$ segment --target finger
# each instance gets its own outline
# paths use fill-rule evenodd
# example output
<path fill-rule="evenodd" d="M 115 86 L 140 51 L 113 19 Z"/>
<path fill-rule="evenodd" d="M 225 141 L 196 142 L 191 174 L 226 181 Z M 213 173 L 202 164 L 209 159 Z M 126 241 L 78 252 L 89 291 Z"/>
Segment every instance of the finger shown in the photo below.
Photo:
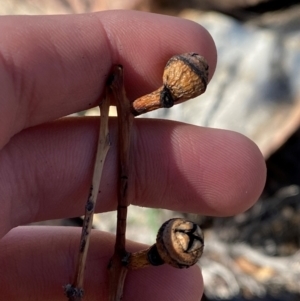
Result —
<path fill-rule="evenodd" d="M 200 25 L 183 19 L 133 11 L 112 11 L 89 14 L 54 16 L 26 16 L 0 17 L 0 29 L 0 56 L 1 60 L 0 77 L 0 147 L 4 145 L 12 135 L 25 128 L 61 117 L 65 115 L 95 106 L 101 97 L 106 80 L 113 64 L 123 64 L 125 72 L 125 83 L 128 96 L 131 100 L 155 89 L 162 84 L 162 70 L 168 59 L 174 54 L 193 51 L 206 57 L 210 66 L 210 77 L 214 73 L 216 61 L 216 52 L 214 44 L 210 36 Z"/>
<path fill-rule="evenodd" d="M 144 119 L 137 119 L 133 131 L 128 192 L 130 201 L 134 204 L 142 206 L 172 209 L 172 210 L 222 216 L 231 215 L 247 209 L 257 200 L 264 186 L 266 172 L 263 157 L 255 144 L 245 137 L 235 132 L 204 128 L 171 121 Z M 6 231 L 15 226 L 34 221 L 82 215 L 84 206 L 89 193 L 97 136 L 98 118 L 69 118 L 26 130 L 14 137 L 5 147 L 0 154 L 0 191 L 2 208 L 0 212 L 0 231 Z M 98 199 L 98 211 L 116 210 L 117 188 L 117 160 L 116 119 L 112 119 L 110 125 L 111 148 L 106 159 Z"/>
<path fill-rule="evenodd" d="M 2 300 L 24 300 L 51 300 L 62 301 L 66 300 L 63 290 L 63 286 L 71 282 L 74 275 L 80 229 L 63 227 L 35 227 L 19 227 L 8 233 L 0 242 L 0 262 L 1 270 L 0 279 L 1 283 L 0 292 Z M 133 271 L 129 271 L 126 279 L 123 301 L 143 300 L 147 301 L 154 300 L 187 300 L 195 301 L 200 300 L 203 290 L 202 280 L 199 268 L 193 267 L 186 270 L 180 270 L 164 265 L 159 267 L 149 268 Z M 108 290 L 107 267 L 113 253 L 114 243 L 114 236 L 95 230 L 92 234 L 85 275 L 84 287 L 85 291 L 84 300 L 108 300 Z M 128 241 L 128 248 L 130 252 L 142 249 L 146 246 Z"/>

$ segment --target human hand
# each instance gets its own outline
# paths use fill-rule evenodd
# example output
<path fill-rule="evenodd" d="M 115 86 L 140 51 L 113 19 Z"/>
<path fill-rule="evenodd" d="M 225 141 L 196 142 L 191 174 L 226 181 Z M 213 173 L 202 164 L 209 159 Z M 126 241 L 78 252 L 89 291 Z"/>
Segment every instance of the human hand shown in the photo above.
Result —
<path fill-rule="evenodd" d="M 1 59 L 0 78 L 0 193 L 1 199 L 0 222 L 0 252 L 1 282 L 0 295 L 2 300 L 66 300 L 61 287 L 70 281 L 74 271 L 80 234 L 80 228 L 36 227 L 14 227 L 37 221 L 82 215 L 89 188 L 98 131 L 98 119 L 88 118 L 68 118 L 52 121 L 68 114 L 96 106 L 102 95 L 106 79 L 113 64 L 119 63 L 124 66 L 126 91 L 130 101 L 155 89 L 161 85 L 161 72 L 167 60 L 175 54 L 193 51 L 205 57 L 209 63 L 211 76 L 216 65 L 216 53 L 214 45 L 208 33 L 198 25 L 192 22 L 175 18 L 131 11 L 113 11 L 85 15 L 0 17 L 0 48 Z M 242 135 L 228 131 L 204 128 L 175 122 L 137 119 L 133 131 L 133 143 L 134 152 L 131 172 L 132 188 L 128 193 L 133 204 L 210 215 L 225 216 L 240 212 L 250 207 L 261 193 L 265 178 L 265 164 L 260 152 L 254 144 Z M 195 266 L 184 271 L 165 266 L 131 271 L 127 276 L 123 300 L 199 300 L 203 290 L 200 270 Z M 92 235 L 85 280 L 86 300 L 108 300 L 107 265 L 113 252 L 114 239 L 112 235 L 95 231 Z M 110 126 L 112 145 L 106 160 L 97 211 L 101 212 L 116 209 L 116 123 L 113 119 Z M 142 249 L 141 245 L 128 241 L 128 251 Z"/>

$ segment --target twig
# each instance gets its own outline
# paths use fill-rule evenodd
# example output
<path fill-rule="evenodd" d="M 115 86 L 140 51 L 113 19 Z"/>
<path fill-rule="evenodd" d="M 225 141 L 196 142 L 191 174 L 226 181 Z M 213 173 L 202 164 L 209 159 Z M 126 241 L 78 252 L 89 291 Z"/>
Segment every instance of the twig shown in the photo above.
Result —
<path fill-rule="evenodd" d="M 123 81 L 123 70 L 122 66 L 116 66 L 113 72 L 114 77 L 110 86 L 117 105 L 118 121 L 118 143 L 119 163 L 117 229 L 116 240 L 114 254 L 109 265 L 109 301 L 120 301 L 122 297 L 124 284 L 128 268 L 139 268 L 144 266 L 161 264 L 165 262 L 179 268 L 187 267 L 195 263 L 202 253 L 203 244 L 203 240 L 199 239 L 199 232 L 196 227 L 190 225 L 186 223 L 183 230 L 180 226 L 170 227 L 170 231 L 173 241 L 170 245 L 174 242 L 182 252 L 183 257 L 174 259 L 172 252 L 168 251 L 163 239 L 161 243 L 155 245 L 150 252 L 146 251 L 138 254 L 130 254 L 126 252 L 125 245 L 125 240 L 127 209 L 129 203 L 127 197 L 127 190 L 129 170 L 130 138 L 133 117 L 162 107 L 171 107 L 175 104 L 182 102 L 199 95 L 205 91 L 208 80 L 208 65 L 204 58 L 195 53 L 186 53 L 171 58 L 166 65 L 163 76 L 163 85 L 157 90 L 130 103 L 126 97 Z M 158 245 L 162 245 L 162 250 L 158 250 Z M 186 253 L 190 253 L 188 258 L 184 258 Z M 176 221 L 169 224 L 179 225 Z M 158 256 L 161 258 L 152 259 Z M 196 231 L 197 235 L 192 234 Z"/>
<path fill-rule="evenodd" d="M 117 105 L 118 121 L 118 147 L 119 165 L 118 188 L 117 226 L 116 240 L 114 254 L 109 265 L 109 279 L 110 283 L 109 292 L 109 301 L 117 301 L 121 300 L 123 292 L 123 288 L 127 270 L 126 266 L 123 264 L 123 260 L 128 256 L 125 247 L 125 236 L 126 228 L 127 208 L 129 204 L 127 196 L 129 169 L 130 139 L 131 129 L 134 117 L 131 112 L 130 104 L 126 97 L 123 81 L 123 70 L 122 66 L 115 66 L 113 73 L 114 77 L 110 85 Z"/>
<path fill-rule="evenodd" d="M 106 94 L 103 100 L 99 106 L 100 110 L 100 125 L 98 142 L 91 187 L 87 202 L 85 208 L 85 215 L 82 228 L 82 232 L 80 242 L 80 246 L 75 275 L 72 285 L 71 284 L 65 285 L 65 292 L 69 301 L 81 301 L 84 293 L 83 289 L 84 275 L 86 260 L 89 244 L 94 212 L 96 204 L 105 159 L 110 146 L 109 137 L 108 126 L 110 99 L 111 95 L 106 87 Z"/>
<path fill-rule="evenodd" d="M 101 124 L 92 184 L 85 210 L 85 215 L 80 244 L 79 256 L 73 283 L 65 286 L 65 293 L 70 301 L 81 301 L 83 296 L 83 288 L 84 272 L 94 211 L 105 158 L 109 148 L 108 123 L 109 100 L 112 94 L 117 104 L 118 120 L 118 159 L 119 165 L 118 188 L 117 229 L 114 253 L 109 265 L 109 301 L 120 301 L 122 297 L 125 278 L 129 268 L 137 268 L 149 265 L 161 264 L 165 262 L 179 268 L 185 268 L 195 263 L 198 257 L 202 255 L 203 240 L 197 227 L 188 222 L 172 221 L 167 224 L 163 225 L 163 229 L 171 236 L 176 248 L 182 251 L 183 257 L 178 257 L 173 254 L 174 245 L 165 242 L 165 231 L 159 232 L 157 244 L 153 247 L 150 252 L 146 251 L 142 253 L 134 254 L 127 253 L 125 247 L 125 238 L 128 201 L 127 193 L 129 170 L 130 140 L 132 123 L 135 116 L 163 107 L 169 108 L 176 104 L 197 96 L 205 91 L 208 80 L 208 66 L 204 58 L 195 53 L 188 53 L 172 57 L 168 62 L 164 70 L 162 87 L 155 91 L 138 99 L 131 103 L 126 98 L 123 80 L 123 66 L 115 66 L 109 83 L 107 83 L 106 96 L 100 106 L 101 116 Z M 189 256 L 185 257 L 186 252 Z"/>

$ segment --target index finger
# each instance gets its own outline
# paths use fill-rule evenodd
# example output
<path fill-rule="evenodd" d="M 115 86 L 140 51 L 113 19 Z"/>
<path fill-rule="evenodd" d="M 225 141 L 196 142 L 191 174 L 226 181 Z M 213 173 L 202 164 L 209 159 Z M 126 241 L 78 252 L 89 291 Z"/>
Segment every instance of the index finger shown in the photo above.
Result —
<path fill-rule="evenodd" d="M 193 22 L 177 18 L 132 11 L 111 11 L 90 14 L 55 16 L 18 16 L 0 17 L 0 38 L 1 42 L 0 49 L 1 64 L 0 73 L 0 145 L 1 148 L 14 134 L 27 127 L 46 122 L 96 105 L 101 97 L 107 77 L 113 64 L 123 64 L 125 72 L 125 84 L 128 96 L 132 100 L 157 88 L 161 83 L 161 74 L 166 61 L 174 54 L 193 51 L 198 53 L 206 58 L 210 67 L 210 76 L 212 76 L 216 63 L 216 52 L 214 44 L 209 34 L 199 25 Z"/>

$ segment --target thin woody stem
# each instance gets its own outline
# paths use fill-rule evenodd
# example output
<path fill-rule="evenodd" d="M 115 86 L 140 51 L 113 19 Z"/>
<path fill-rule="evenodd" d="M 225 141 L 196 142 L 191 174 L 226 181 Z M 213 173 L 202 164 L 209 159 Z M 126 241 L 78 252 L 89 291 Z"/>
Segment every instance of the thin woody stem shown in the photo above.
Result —
<path fill-rule="evenodd" d="M 123 292 L 123 288 L 127 270 L 126 266 L 123 263 L 124 258 L 126 258 L 127 254 L 125 247 L 125 239 L 127 211 L 127 208 L 129 204 L 127 190 L 128 185 L 129 167 L 130 143 L 131 130 L 134 117 L 131 112 L 129 100 L 126 98 L 123 80 L 123 70 L 122 66 L 116 66 L 113 72 L 113 79 L 110 85 L 117 105 L 118 121 L 118 146 L 119 166 L 118 189 L 117 225 L 117 230 L 114 254 L 109 265 L 110 290 L 109 299 L 111 301 L 117 301 L 121 300 Z"/>
<path fill-rule="evenodd" d="M 182 245 L 183 255 L 188 249 L 192 255 L 192 260 L 185 258 L 183 262 L 171 254 L 171 259 L 164 256 L 164 248 L 160 251 L 158 242 L 149 254 L 149 251 L 132 255 L 126 252 L 125 243 L 127 208 L 129 204 L 127 192 L 129 171 L 130 137 L 133 117 L 163 107 L 169 108 L 176 104 L 197 96 L 205 91 L 208 80 L 208 65 L 205 59 L 193 52 L 172 57 L 167 63 L 164 69 L 162 87 L 155 91 L 136 100 L 131 104 L 126 98 L 123 80 L 123 66 L 115 66 L 106 90 L 106 97 L 100 107 L 101 113 L 101 126 L 91 191 L 86 206 L 86 213 L 81 237 L 79 257 L 74 282 L 64 288 L 70 301 L 81 301 L 83 294 L 83 278 L 93 216 L 95 206 L 105 158 L 109 147 L 107 124 L 108 120 L 109 98 L 113 96 L 117 105 L 118 117 L 118 160 L 119 164 L 117 222 L 117 233 L 114 253 L 109 266 L 109 301 L 121 301 L 124 283 L 128 268 L 137 268 L 158 262 L 152 259 L 158 254 L 161 258 L 158 263 L 165 262 L 180 268 L 189 266 L 194 263 L 198 255 L 202 253 L 203 239 L 198 239 L 197 243 L 190 244 L 182 242 L 194 241 L 196 236 L 192 234 L 196 228 L 192 227 L 192 232 L 181 225 L 172 232 L 176 237 L 180 237 L 178 245 Z M 162 245 L 167 245 L 163 240 Z"/>
<path fill-rule="evenodd" d="M 75 275 L 72 285 L 68 285 L 64 288 L 69 301 L 78 301 L 82 300 L 83 294 L 84 271 L 85 271 L 86 260 L 90 239 L 94 212 L 97 200 L 105 159 L 110 146 L 109 138 L 108 123 L 109 115 L 110 95 L 107 87 L 105 97 L 99 106 L 100 110 L 100 125 L 98 142 L 91 187 L 87 202 L 85 208 L 85 215 L 82 228 L 82 232 L 80 242 L 80 246 Z"/>

